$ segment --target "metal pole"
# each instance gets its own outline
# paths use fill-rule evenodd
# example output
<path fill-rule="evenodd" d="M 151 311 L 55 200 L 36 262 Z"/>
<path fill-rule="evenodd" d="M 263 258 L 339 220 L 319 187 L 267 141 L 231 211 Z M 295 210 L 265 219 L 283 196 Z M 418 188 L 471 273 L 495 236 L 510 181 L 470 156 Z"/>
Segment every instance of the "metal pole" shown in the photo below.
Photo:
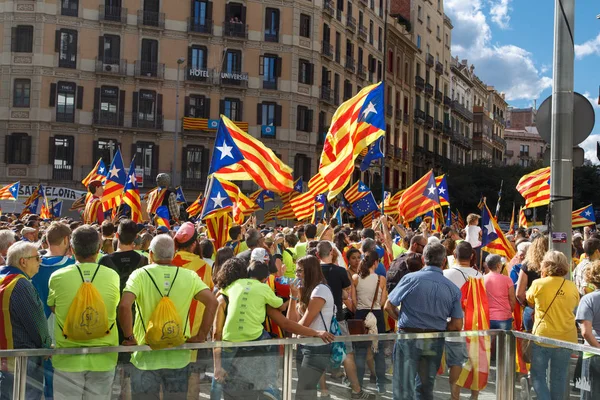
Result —
<path fill-rule="evenodd" d="M 386 84 L 387 66 L 387 42 L 388 26 L 387 22 L 388 10 L 388 6 L 389 0 L 385 0 L 385 5 L 383 19 L 384 26 L 383 51 L 382 79 L 383 91 L 383 111 L 387 116 L 387 109 L 385 89 Z M 381 213 L 383 216 L 385 207 L 384 205 L 385 197 L 385 172 L 386 148 L 386 144 L 382 143 L 383 150 L 382 152 L 384 156 L 381 160 Z M 390 134 L 386 131 L 386 135 Z"/>
<path fill-rule="evenodd" d="M 574 14 L 575 0 L 555 0 L 554 52 L 553 63 L 553 82 L 551 132 L 551 169 L 550 192 L 551 199 L 550 208 L 551 214 L 549 232 L 565 233 L 566 243 L 555 242 L 550 238 L 550 248 L 562 252 L 569 258 L 571 254 L 571 234 L 572 226 L 571 221 L 573 186 L 573 164 L 572 160 L 573 148 L 573 97 L 574 75 Z"/>
<path fill-rule="evenodd" d="M 15 357 L 14 359 L 15 365 L 13 387 L 13 391 L 12 398 L 18 400 L 25 399 L 25 395 L 27 378 L 27 370 L 28 356 L 22 357 Z"/>
<path fill-rule="evenodd" d="M 177 73 L 176 94 L 175 115 L 176 113 L 175 120 L 175 129 L 173 161 L 172 169 L 173 181 L 173 185 L 175 188 L 178 184 L 177 175 L 177 153 L 178 147 L 179 125 L 179 102 L 180 66 L 181 64 L 178 59 L 177 66 Z"/>
<path fill-rule="evenodd" d="M 288 345 L 284 345 L 284 354 L 283 377 L 283 399 L 292 399 L 293 372 L 293 349 L 291 344 L 286 344 Z"/>

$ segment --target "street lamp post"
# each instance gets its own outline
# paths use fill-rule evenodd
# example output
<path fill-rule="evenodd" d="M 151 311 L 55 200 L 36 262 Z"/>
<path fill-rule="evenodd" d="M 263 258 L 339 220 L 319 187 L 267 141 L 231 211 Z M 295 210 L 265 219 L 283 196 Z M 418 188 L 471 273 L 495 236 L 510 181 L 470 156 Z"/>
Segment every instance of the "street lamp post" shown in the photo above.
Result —
<path fill-rule="evenodd" d="M 173 180 L 173 184 L 176 188 L 179 182 L 177 178 L 177 155 L 178 147 L 179 125 L 179 94 L 180 72 L 180 66 L 185 62 L 185 58 L 179 58 L 177 61 L 177 75 L 176 94 L 175 115 L 176 113 L 175 122 L 175 129 L 173 163 L 172 170 Z"/>

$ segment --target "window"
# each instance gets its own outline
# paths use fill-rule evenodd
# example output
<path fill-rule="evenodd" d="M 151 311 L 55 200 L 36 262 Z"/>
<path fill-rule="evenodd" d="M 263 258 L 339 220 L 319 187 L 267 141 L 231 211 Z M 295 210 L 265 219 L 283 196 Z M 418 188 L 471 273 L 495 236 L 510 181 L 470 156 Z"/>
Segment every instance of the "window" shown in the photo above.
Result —
<path fill-rule="evenodd" d="M 143 181 L 148 182 L 148 186 L 153 185 L 155 177 L 158 172 L 158 146 L 151 142 L 138 142 L 132 145 L 132 151 L 135 155 L 135 167 L 143 170 Z"/>
<path fill-rule="evenodd" d="M 212 33 L 212 2 L 207 1 L 203 0 L 192 0 L 191 27 L 192 31 L 204 33 Z"/>
<path fill-rule="evenodd" d="M 422 7 L 420 6 L 418 6 L 418 10 L 417 14 L 418 20 L 422 22 Z"/>
<path fill-rule="evenodd" d="M 53 164 L 53 179 L 58 180 L 72 180 L 73 176 L 74 144 L 74 138 L 71 136 L 66 136 L 58 135 L 60 136 L 51 137 L 50 141 L 49 162 Z"/>
<path fill-rule="evenodd" d="M 202 95 L 189 95 L 185 100 L 185 116 L 193 118 L 210 118 L 210 99 L 208 99 Z"/>
<path fill-rule="evenodd" d="M 431 22 L 430 16 L 427 16 L 426 19 L 426 25 L 427 29 L 430 29 L 430 20 Z"/>
<path fill-rule="evenodd" d="M 31 149 L 32 137 L 24 133 L 13 133 L 6 136 L 5 141 L 6 146 L 5 151 L 5 164 L 30 164 L 31 160 Z"/>
<path fill-rule="evenodd" d="M 118 66 L 120 63 L 120 37 L 115 35 L 105 35 L 99 37 L 99 60 L 106 64 L 115 64 Z"/>
<path fill-rule="evenodd" d="M 220 113 L 223 114 L 233 121 L 242 121 L 242 104 L 240 100 L 231 98 L 226 98 L 223 100 L 221 100 L 222 109 Z"/>
<path fill-rule="evenodd" d="M 364 25 L 364 16 L 362 11 L 359 11 L 359 27 L 363 27 Z"/>
<path fill-rule="evenodd" d="M 66 29 L 62 29 L 57 31 L 56 32 L 56 38 L 55 49 L 59 54 L 59 67 L 68 68 L 76 68 L 77 52 L 77 31 Z"/>
<path fill-rule="evenodd" d="M 338 63 L 340 63 L 341 59 L 341 36 L 340 32 L 336 32 L 335 37 L 335 61 Z"/>
<path fill-rule="evenodd" d="M 113 157 L 120 145 L 115 139 L 99 139 L 96 141 L 94 141 L 93 154 L 93 160 L 97 160 L 101 158 L 106 166 L 110 165 Z"/>
<path fill-rule="evenodd" d="M 336 73 L 334 75 L 334 95 L 333 101 L 335 105 L 339 105 L 340 101 L 340 75 Z"/>
<path fill-rule="evenodd" d="M 312 178 L 311 171 L 311 159 L 303 154 L 297 153 L 294 158 L 294 179 L 302 178 L 303 182 L 307 182 Z"/>
<path fill-rule="evenodd" d="M 520 145 L 520 150 L 521 156 L 528 156 L 529 154 L 529 145 Z"/>
<path fill-rule="evenodd" d="M 76 86 L 74 83 L 66 82 L 58 82 L 57 87 L 56 114 L 56 118 L 57 122 L 74 122 L 75 106 L 75 98 Z"/>
<path fill-rule="evenodd" d="M 278 126 L 276 119 L 277 109 L 278 107 L 276 103 L 268 102 L 264 102 L 257 105 L 257 124 L 267 126 Z"/>
<path fill-rule="evenodd" d="M 394 61 L 394 55 L 393 50 L 388 50 L 388 62 L 387 67 L 388 67 L 387 71 L 391 73 L 393 73 Z"/>
<path fill-rule="evenodd" d="M 259 69 L 263 78 L 263 89 L 277 89 L 277 80 L 281 73 L 281 58 L 276 55 L 266 54 L 260 57 L 260 67 Z"/>
<path fill-rule="evenodd" d="M 118 87 L 107 86 L 103 86 L 96 90 L 95 96 L 99 96 L 93 100 L 95 101 L 94 110 L 96 121 L 94 122 L 106 125 L 119 125 L 119 91 Z M 121 108 L 122 108 L 121 112 L 124 112 L 124 103 Z"/>
<path fill-rule="evenodd" d="M 423 147 L 427 150 L 429 150 L 429 134 L 425 133 L 424 132 L 424 136 Z"/>
<path fill-rule="evenodd" d="M 313 120 L 313 110 L 308 109 L 308 107 L 304 106 L 298 106 L 297 111 L 297 130 L 305 132 L 312 132 Z"/>
<path fill-rule="evenodd" d="M 438 11 L 441 11 L 441 0 L 437 0 L 437 7 Z"/>
<path fill-rule="evenodd" d="M 62 15 L 71 16 L 78 16 L 78 0 L 61 0 L 61 13 Z"/>
<path fill-rule="evenodd" d="M 306 84 L 313 84 L 314 80 L 314 65 L 308 61 L 303 59 L 299 59 L 299 75 L 298 79 L 299 83 Z"/>
<path fill-rule="evenodd" d="M 353 91 L 351 90 L 353 89 L 351 81 L 350 81 L 346 79 L 344 82 L 344 93 L 343 100 L 345 101 L 351 98 L 352 96 Z"/>
<path fill-rule="evenodd" d="M 420 142 L 419 140 L 420 138 L 420 132 L 418 128 L 415 128 L 414 131 L 414 146 L 419 146 Z"/>
<path fill-rule="evenodd" d="M 189 145 L 184 148 L 183 161 L 184 159 L 183 186 L 188 187 L 203 188 L 206 181 L 210 160 L 209 155 L 209 149 L 202 147 L 204 146 Z"/>
<path fill-rule="evenodd" d="M 421 36 L 419 35 L 417 35 L 417 44 L 416 44 L 418 49 L 421 49 Z"/>
<path fill-rule="evenodd" d="M 406 62 L 404 68 L 404 79 L 406 82 L 410 82 L 409 78 L 410 76 L 410 69 L 409 64 L 410 63 Z"/>
<path fill-rule="evenodd" d="M 279 10 L 272 8 L 267 8 L 265 18 L 265 41 L 270 42 L 278 42 L 279 24 Z"/>
<path fill-rule="evenodd" d="M 439 24 L 436 28 L 436 36 L 439 41 L 441 39 L 440 32 L 440 28 Z"/>
<path fill-rule="evenodd" d="M 370 20 L 369 23 L 369 42 L 372 46 L 374 42 L 374 24 L 372 20 Z"/>
<path fill-rule="evenodd" d="M 207 48 L 204 46 L 191 46 L 188 51 L 188 65 L 189 69 L 195 70 L 206 71 L 207 69 Z"/>
<path fill-rule="evenodd" d="M 384 8 L 383 4 L 383 0 L 379 0 L 379 9 L 378 11 L 379 17 L 383 17 L 383 13 L 384 11 L 383 6 Z"/>
<path fill-rule="evenodd" d="M 300 27 L 299 34 L 301 37 L 310 38 L 311 36 L 311 17 L 305 14 L 300 14 Z"/>
<path fill-rule="evenodd" d="M 240 50 L 227 50 L 225 58 L 225 72 L 230 73 L 241 73 L 241 67 L 242 63 L 241 52 Z"/>
<path fill-rule="evenodd" d="M 30 107 L 30 101 L 31 81 L 28 79 L 15 79 L 14 84 L 13 103 L 13 107 Z"/>
<path fill-rule="evenodd" d="M 139 94 L 138 115 L 139 121 L 142 126 L 145 122 L 151 123 L 155 121 L 156 117 L 156 92 L 147 90 L 140 90 Z"/>
<path fill-rule="evenodd" d="M 381 27 L 379 27 L 378 30 L 378 50 L 381 51 L 383 50 L 383 31 Z"/>
<path fill-rule="evenodd" d="M 375 2 L 374 0 L 370 0 L 370 7 L 373 11 L 375 8 Z"/>
<path fill-rule="evenodd" d="M 33 26 L 20 25 L 12 28 L 12 33 L 11 52 L 21 52 L 30 53 L 34 50 L 32 49 L 33 43 Z"/>
<path fill-rule="evenodd" d="M 158 41 L 150 39 L 142 39 L 141 56 L 141 75 L 149 76 L 158 77 Z"/>

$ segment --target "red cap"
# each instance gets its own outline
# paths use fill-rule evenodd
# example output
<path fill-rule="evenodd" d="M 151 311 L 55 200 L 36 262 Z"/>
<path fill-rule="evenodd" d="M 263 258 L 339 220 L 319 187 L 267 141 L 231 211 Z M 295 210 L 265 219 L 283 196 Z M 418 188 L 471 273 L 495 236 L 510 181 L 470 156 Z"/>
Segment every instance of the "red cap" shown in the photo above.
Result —
<path fill-rule="evenodd" d="M 194 225 L 190 222 L 184 222 L 178 230 L 174 238 L 175 241 L 181 244 L 185 243 L 189 241 L 196 236 L 196 231 Z"/>

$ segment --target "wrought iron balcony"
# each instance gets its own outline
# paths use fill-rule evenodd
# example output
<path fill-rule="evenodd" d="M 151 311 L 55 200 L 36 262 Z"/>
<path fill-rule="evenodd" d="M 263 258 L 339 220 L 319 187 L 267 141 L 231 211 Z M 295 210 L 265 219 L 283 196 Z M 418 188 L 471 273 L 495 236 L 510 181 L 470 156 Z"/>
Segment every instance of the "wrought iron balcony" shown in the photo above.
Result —
<path fill-rule="evenodd" d="M 442 103 L 443 101 L 443 93 L 441 91 L 437 90 L 435 92 L 435 101 L 439 103 Z"/>
<path fill-rule="evenodd" d="M 191 33 L 201 34 L 212 35 L 213 31 L 213 21 L 210 19 L 206 19 L 203 21 L 197 21 L 193 18 L 188 18 L 188 32 Z"/>
<path fill-rule="evenodd" d="M 145 61 L 137 60 L 135 62 L 135 76 L 141 78 L 151 78 L 164 79 L 165 67 L 164 63 L 149 62 Z"/>
<path fill-rule="evenodd" d="M 93 112 L 93 123 L 94 125 L 122 127 L 124 122 L 124 118 L 117 112 L 111 112 L 102 110 L 94 109 Z"/>
<path fill-rule="evenodd" d="M 231 38 L 247 39 L 248 35 L 248 25 L 242 22 L 224 21 L 224 35 Z"/>
<path fill-rule="evenodd" d="M 333 0 L 325 0 L 323 4 L 323 9 L 326 14 L 332 17 L 333 17 L 335 12 L 334 9 L 334 4 Z"/>
<path fill-rule="evenodd" d="M 410 122 L 409 121 L 410 116 L 408 111 L 405 110 L 404 115 L 403 113 L 403 118 L 406 123 Z"/>
<path fill-rule="evenodd" d="M 504 139 L 498 135 L 493 135 L 492 139 L 494 143 L 494 144 L 498 145 L 504 149 L 506 148 L 506 143 L 505 139 Z"/>
<path fill-rule="evenodd" d="M 342 20 L 342 10 L 336 8 L 336 19 L 341 22 Z"/>
<path fill-rule="evenodd" d="M 347 17 L 346 23 L 346 27 L 350 32 L 355 33 L 356 33 L 356 19 L 353 17 L 349 15 Z"/>
<path fill-rule="evenodd" d="M 433 67 L 434 65 L 434 60 L 435 62 L 433 55 L 430 54 L 426 54 L 426 65 L 429 67 Z"/>
<path fill-rule="evenodd" d="M 322 86 L 321 88 L 320 99 L 329 104 L 333 104 L 333 101 L 332 90 L 330 87 L 326 86 Z"/>
<path fill-rule="evenodd" d="M 152 118 L 147 117 L 142 115 L 144 114 L 132 113 L 132 128 L 136 128 L 156 130 L 163 130 L 164 119 L 163 115 L 157 115 Z"/>
<path fill-rule="evenodd" d="M 426 128 L 432 129 L 434 124 L 434 120 L 432 116 L 428 115 L 425 118 L 425 124 L 424 124 Z"/>
<path fill-rule="evenodd" d="M 442 75 L 444 71 L 444 67 L 442 63 L 438 61 L 437 61 L 435 65 L 435 71 L 436 73 Z"/>
<path fill-rule="evenodd" d="M 322 43 L 322 55 L 331 60 L 333 60 L 333 47 L 331 43 L 324 41 Z"/>
<path fill-rule="evenodd" d="M 450 136 L 452 132 L 452 128 L 450 124 L 448 123 L 444 123 L 443 127 L 443 131 L 442 131 L 444 135 Z"/>
<path fill-rule="evenodd" d="M 441 121 L 435 120 L 434 123 L 434 130 L 440 132 L 444 131 L 443 130 L 443 123 Z"/>
<path fill-rule="evenodd" d="M 346 56 L 345 65 L 346 70 L 347 70 L 353 73 L 355 72 L 355 63 L 354 59 L 350 56 Z"/>
<path fill-rule="evenodd" d="M 99 18 L 101 21 L 118 23 L 123 24 L 127 23 L 127 8 L 101 5 L 99 7 Z"/>
<path fill-rule="evenodd" d="M 461 116 L 470 122 L 474 121 L 473 120 L 473 114 L 471 111 L 467 110 L 464 106 L 460 104 L 458 100 L 454 100 L 452 103 L 452 109 Z"/>
<path fill-rule="evenodd" d="M 398 108 L 396 108 L 395 111 L 395 118 L 396 122 L 401 122 L 402 120 L 402 110 Z"/>
<path fill-rule="evenodd" d="M 368 36 L 367 29 L 365 26 L 361 25 L 360 24 L 358 34 L 358 38 L 364 41 L 366 41 Z"/>
<path fill-rule="evenodd" d="M 138 25 L 140 26 L 153 27 L 161 29 L 164 29 L 165 25 L 165 13 L 149 11 L 142 10 L 138 10 Z"/>
<path fill-rule="evenodd" d="M 444 96 L 444 101 L 443 99 L 444 105 L 447 108 L 451 107 L 452 103 L 452 99 L 450 97 L 446 96 Z"/>
<path fill-rule="evenodd" d="M 417 91 L 421 91 L 424 90 L 425 84 L 425 82 L 423 78 L 419 76 L 416 76 L 415 79 L 415 86 Z"/>
<path fill-rule="evenodd" d="M 420 125 L 424 124 L 424 122 L 426 118 L 426 116 L 425 112 L 419 109 L 415 109 L 414 116 L 415 122 Z"/>
<path fill-rule="evenodd" d="M 391 117 L 393 114 L 393 106 L 391 104 L 387 104 L 386 107 L 386 112 L 387 116 Z"/>
<path fill-rule="evenodd" d="M 431 97 L 433 94 L 434 89 L 432 85 L 428 83 L 426 83 L 425 86 L 425 90 L 424 90 L 426 95 Z"/>
<path fill-rule="evenodd" d="M 364 80 L 366 77 L 366 68 L 364 65 L 360 64 L 358 64 L 358 69 L 357 73 L 358 77 Z"/>

